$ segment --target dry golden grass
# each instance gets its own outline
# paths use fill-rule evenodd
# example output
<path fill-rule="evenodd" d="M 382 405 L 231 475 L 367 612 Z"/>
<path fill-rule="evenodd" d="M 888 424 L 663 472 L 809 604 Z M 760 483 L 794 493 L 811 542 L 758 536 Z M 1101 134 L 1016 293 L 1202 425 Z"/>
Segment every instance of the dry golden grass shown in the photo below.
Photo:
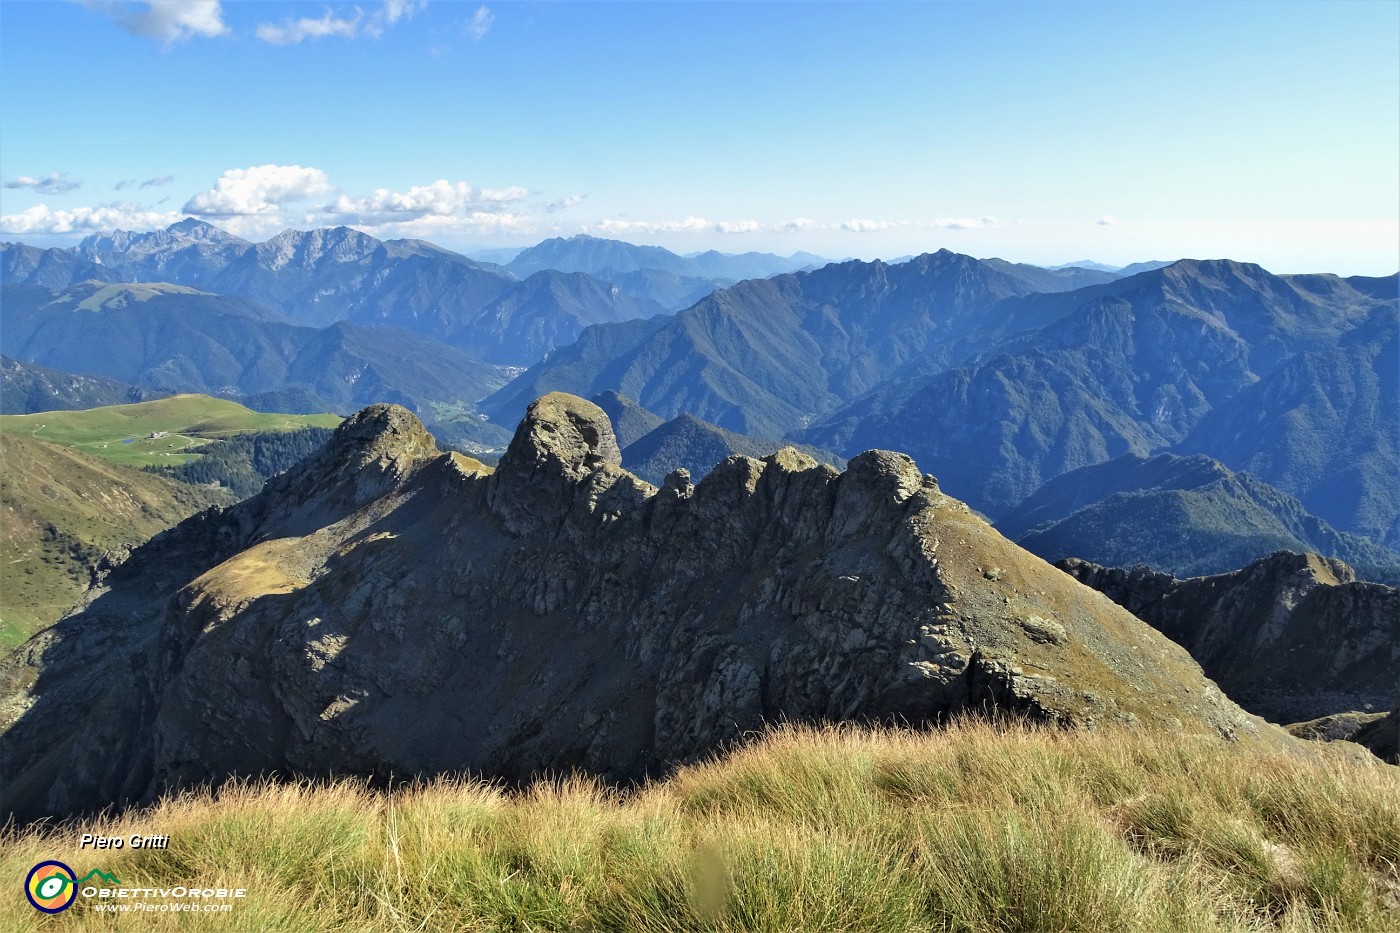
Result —
<path fill-rule="evenodd" d="M 1346 760 L 1326 749 L 1291 755 L 1186 738 L 1125 732 L 1084 733 L 965 723 L 940 731 L 784 728 L 630 794 L 581 778 L 541 784 L 516 794 L 468 780 L 445 779 L 387 794 L 348 781 L 325 785 L 231 785 L 214 794 L 188 794 L 107 822 L 6 835 L 0 858 L 15 895 L 0 904 L 2 929 L 197 929 L 276 931 L 362 930 L 923 931 L 1279 931 L 1400 930 L 1400 770 Z M 81 872 L 103 867 L 129 886 L 243 886 L 249 895 L 224 914 L 99 913 L 82 899 L 58 919 L 39 916 L 17 892 L 30 866 L 45 858 L 59 858 Z M 171 834 L 169 850 L 78 851 L 79 832 Z"/>

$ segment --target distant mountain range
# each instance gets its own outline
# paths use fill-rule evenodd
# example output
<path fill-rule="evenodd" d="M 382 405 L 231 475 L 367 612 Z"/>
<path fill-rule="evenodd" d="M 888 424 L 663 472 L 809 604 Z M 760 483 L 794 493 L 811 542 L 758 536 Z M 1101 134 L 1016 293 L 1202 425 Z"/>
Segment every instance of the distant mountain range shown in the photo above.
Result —
<path fill-rule="evenodd" d="M 852 261 L 812 271 L 743 282 L 709 296 L 672 318 L 589 328 L 574 345 L 558 349 L 482 406 L 493 419 L 505 424 L 519 417 L 533 398 L 556 389 L 591 395 L 610 389 L 621 391 L 666 419 L 688 412 L 734 432 L 775 438 L 804 426 L 812 416 L 860 396 L 905 367 L 951 362 L 960 343 L 981 341 L 985 311 L 1002 298 L 1032 294 L 1043 282 L 1046 270 L 985 263 L 943 250 L 899 265 Z"/>
<path fill-rule="evenodd" d="M 826 260 L 809 253 L 797 253 L 787 257 L 764 253 L 725 254 L 713 251 L 681 256 L 657 246 L 642 246 L 580 234 L 566 238 L 553 238 L 521 251 L 505 265 L 508 270 L 521 277 L 545 270 L 580 272 L 608 279 L 613 275 L 648 270 L 673 274 L 682 278 L 736 281 L 752 278 L 761 278 L 826 265 Z"/>
<path fill-rule="evenodd" d="M 320 328 L 343 320 L 364 326 L 389 325 L 440 340 L 492 362 L 516 365 L 532 363 L 554 346 L 574 340 L 583 326 L 650 316 L 683 308 L 718 287 L 746 278 L 789 271 L 822 262 L 808 253 L 788 258 L 756 253 L 733 256 L 713 252 L 685 258 L 663 249 L 583 236 L 551 240 L 517 254 L 507 266 L 477 261 L 419 240 L 382 241 L 346 227 L 285 232 L 256 245 L 201 221 L 188 219 L 148 234 L 125 231 L 90 236 L 72 249 L 43 249 L 11 242 L 0 247 L 0 264 L 6 284 L 41 286 L 60 291 L 84 281 L 168 283 L 244 299 L 276 312 L 292 323 Z"/>
<path fill-rule="evenodd" d="M 954 493 L 993 518 L 1006 518 L 1042 485 L 1064 474 L 1126 456 L 1203 454 L 1298 502 L 1301 515 L 1392 548 L 1400 547 L 1400 389 L 1396 277 L 1273 276 L 1258 266 L 1226 260 L 1140 263 L 1117 270 L 1071 264 L 1056 270 L 941 251 L 896 263 L 854 261 L 825 264 L 809 255 L 677 253 L 587 236 L 552 239 L 492 262 L 477 261 L 418 240 L 381 241 L 346 228 L 286 232 L 256 245 L 191 219 L 157 232 L 97 235 L 66 251 L 6 243 L 0 252 L 6 283 L 0 350 L 23 364 L 59 371 L 23 390 L 62 403 L 62 392 L 32 387 L 99 375 L 147 391 L 200 391 L 284 410 L 347 410 L 376 401 L 399 401 L 436 425 L 444 437 L 489 459 L 532 400 L 555 389 L 595 398 L 617 392 L 691 441 L 663 449 L 741 449 L 720 433 L 806 444 L 840 459 L 874 447 L 907 451 Z M 1294 541 L 1323 546 L 1291 525 Z"/>
<path fill-rule="evenodd" d="M 1006 335 L 948 367 L 891 376 L 877 391 L 817 417 L 793 436 L 839 452 L 897 443 L 976 507 L 996 516 L 1004 513 L 1045 481 L 1064 472 L 1130 453 L 1144 454 L 1171 447 L 1182 453 L 1203 451 L 1302 498 L 1309 509 L 1345 530 L 1360 529 L 1351 518 L 1308 498 L 1307 490 L 1272 471 L 1249 465 L 1224 443 L 1210 450 L 1188 435 L 1213 411 L 1221 408 L 1297 355 L 1340 344 L 1357 327 L 1370 334 L 1373 314 L 1393 314 L 1395 303 L 1379 302 L 1335 276 L 1274 276 L 1257 266 L 1232 262 L 1183 260 L 1169 267 L 1066 294 L 1029 296 L 1003 302 L 986 316 Z M 1384 424 L 1400 424 L 1400 392 L 1378 392 L 1376 416 L 1362 444 L 1383 445 L 1396 433 Z M 1272 408 L 1280 418 L 1289 408 Z"/>
<path fill-rule="evenodd" d="M 342 322 L 319 328 L 287 324 L 274 313 L 249 301 L 168 286 L 110 285 L 90 281 L 59 293 L 33 286 L 6 286 L 3 291 L 4 327 L 0 331 L 0 351 L 43 367 L 74 373 L 91 373 L 164 392 L 195 392 L 241 399 L 271 392 L 284 399 L 290 390 L 302 396 L 301 409 L 347 412 L 374 399 L 392 398 L 411 409 L 432 415 L 435 405 L 452 405 L 481 398 L 506 381 L 502 371 L 452 347 L 406 331 L 387 327 L 369 328 Z"/>

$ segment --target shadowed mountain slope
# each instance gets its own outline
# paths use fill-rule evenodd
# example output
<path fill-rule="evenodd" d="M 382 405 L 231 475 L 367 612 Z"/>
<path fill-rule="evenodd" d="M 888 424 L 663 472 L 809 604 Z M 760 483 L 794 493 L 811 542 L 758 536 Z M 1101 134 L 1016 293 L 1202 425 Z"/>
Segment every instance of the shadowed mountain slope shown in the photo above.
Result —
<path fill-rule="evenodd" d="M 1280 550 L 1317 553 L 1350 563 L 1364 579 L 1400 585 L 1400 555 L 1361 537 L 1335 531 L 1328 523 L 1308 513 L 1296 499 L 1244 473 L 1236 473 L 1209 457 L 1162 454 L 1149 458 L 1129 456 L 1068 472 L 1048 482 L 997 523 L 998 530 L 1048 561 L 1074 556 L 1109 566 L 1145 565 L 1182 577 L 1227 572 Z"/>
<path fill-rule="evenodd" d="M 692 480 L 699 481 L 721 462 L 736 454 L 757 458 L 768 456 L 784 444 L 779 441 L 754 438 L 728 431 L 685 414 L 658 426 L 642 437 L 622 448 L 622 464 L 629 471 L 650 482 L 660 484 L 673 469 L 685 469 Z M 843 469 L 847 461 L 829 452 L 801 446 L 801 453 L 819 462 Z"/>
<path fill-rule="evenodd" d="M 1358 581 L 1347 564 L 1314 555 L 1278 553 L 1230 573 L 1181 580 L 1145 568 L 1111 569 L 1071 558 L 1056 565 L 1081 582 L 1096 588 L 1190 651 L 1207 673 L 1246 708 L 1279 723 L 1299 722 L 1345 711 L 1389 709 L 1396 692 L 1396 672 L 1400 657 L 1400 589 Z"/>
<path fill-rule="evenodd" d="M 145 401 L 162 397 L 168 393 L 99 376 L 81 375 L 27 363 L 7 356 L 0 356 L 0 414 L 24 414 L 44 411 L 81 409 Z"/>
<path fill-rule="evenodd" d="M 627 396 L 608 390 L 590 400 L 604 411 L 613 427 L 619 448 L 624 449 L 637 440 L 664 424 L 665 420 L 640 406 Z"/>
<path fill-rule="evenodd" d="M 1282 419 L 1288 401 L 1259 397 L 1264 383 L 1319 347 L 1341 347 L 1393 311 L 1334 276 L 1275 276 L 1249 264 L 1184 260 L 1163 269 L 1066 294 L 1036 295 L 1003 301 L 990 312 L 1006 327 L 1022 327 L 1035 320 L 1052 319 L 1033 331 L 1010 334 L 966 363 L 927 375 L 896 374 L 866 396 L 823 416 L 792 437 L 842 453 L 871 446 L 898 446 L 932 470 L 948 488 L 977 508 L 999 517 L 1055 475 L 1128 454 L 1144 455 L 1177 444 L 1180 452 L 1205 452 L 1298 496 L 1310 510 L 1347 531 L 1361 530 L 1356 523 L 1339 520 L 1337 509 L 1320 508 L 1297 488 L 1242 460 L 1243 450 L 1214 449 L 1190 433 L 1210 414 L 1251 390 L 1258 402 L 1239 408 Z M 1353 447 L 1394 447 L 1380 417 L 1366 418 L 1362 409 Z M 1299 424 L 1299 444 L 1306 447 L 1307 423 Z M 1382 501 L 1376 513 L 1395 516 Z M 1266 431 L 1250 435 L 1266 446 Z"/>
<path fill-rule="evenodd" d="M 1400 547 L 1400 376 L 1400 313 L 1393 304 L 1377 309 L 1332 346 L 1323 345 L 1297 355 L 1204 416 L 1175 449 L 1208 454 L 1296 496 L 1306 508 L 1342 530 L 1367 535 L 1392 547 Z"/>
<path fill-rule="evenodd" d="M 362 774 L 395 779 L 466 769 L 507 780 L 576 768 L 627 781 L 700 756 L 770 719 L 933 722 L 958 711 L 1001 711 L 1053 723 L 1113 722 L 1285 744 L 1294 740 L 1251 719 L 1219 693 L 1185 652 L 1103 597 L 1008 542 L 897 453 L 867 451 L 840 473 L 787 448 L 761 461 L 732 456 L 697 485 L 676 480 L 659 489 L 621 470 L 615 437 L 603 411 L 584 400 L 556 393 L 534 402 L 494 474 L 458 454 L 441 455 L 420 423 L 401 407 L 374 406 L 349 419 L 322 450 L 237 507 L 189 520 L 146 545 L 112 575 L 108 591 L 0 663 L 0 810 L 23 820 L 145 799 L 170 788 L 246 774 Z"/>
<path fill-rule="evenodd" d="M 375 400 L 392 400 L 429 415 L 434 404 L 457 405 L 477 401 L 502 383 L 500 370 L 459 350 L 398 329 L 361 327 L 340 322 L 324 328 L 302 327 L 279 321 L 275 313 L 247 301 L 164 286 L 129 285 L 103 286 L 93 283 L 58 293 L 26 287 L 4 287 L 4 326 L 0 333 L 0 349 L 24 361 L 71 372 L 88 372 L 169 392 L 193 392 L 239 398 L 297 389 L 312 396 L 315 410 L 349 411 Z"/>
<path fill-rule="evenodd" d="M 687 412 L 726 429 L 754 436 L 778 437 L 805 425 L 808 420 L 872 389 L 901 366 L 948 358 L 954 344 L 966 339 L 974 322 L 999 299 L 1033 291 L 1018 277 L 965 256 L 943 251 L 898 264 L 851 262 L 829 265 L 819 270 L 744 282 L 717 292 L 677 315 L 639 328 L 636 322 L 590 328 L 574 346 L 560 348 L 482 405 L 496 422 L 514 422 L 538 393 L 563 390 L 589 396 L 610 389 L 627 394 L 644 407 L 668 419 Z"/>

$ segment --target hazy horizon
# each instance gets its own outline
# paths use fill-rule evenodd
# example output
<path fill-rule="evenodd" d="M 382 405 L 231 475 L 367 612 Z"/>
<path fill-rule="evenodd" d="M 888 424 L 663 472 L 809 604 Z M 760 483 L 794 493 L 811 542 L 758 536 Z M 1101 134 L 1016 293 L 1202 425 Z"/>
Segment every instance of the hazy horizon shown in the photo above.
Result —
<path fill-rule="evenodd" d="M 157 229 L 190 215 L 255 241 L 292 229 L 347 225 L 384 239 L 415 236 L 464 253 L 583 233 L 690 253 L 709 250 L 885 259 L 940 250 L 1046 265 L 1228 257 L 1284 273 L 1393 274 L 1400 265 L 1400 5 L 1363 3 L 710 4 L 244 3 L 5 3 L 0 11 L 0 75 L 9 87 L 42 88 L 0 104 L 0 238 L 67 247 L 93 232 Z"/>

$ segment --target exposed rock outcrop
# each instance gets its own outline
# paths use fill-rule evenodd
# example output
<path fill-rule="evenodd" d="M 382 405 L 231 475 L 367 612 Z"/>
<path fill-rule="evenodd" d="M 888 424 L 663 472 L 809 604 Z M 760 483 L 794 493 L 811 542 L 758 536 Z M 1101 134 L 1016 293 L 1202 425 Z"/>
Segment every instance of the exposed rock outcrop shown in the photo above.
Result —
<path fill-rule="evenodd" d="M 535 402 L 494 474 L 460 455 L 440 455 L 416 418 L 396 406 L 375 406 L 349 420 L 322 451 L 236 507 L 195 517 L 138 551 L 85 610 L 35 637 L 0 667 L 0 809 L 24 820 L 146 799 L 166 789 L 240 774 L 351 773 L 398 778 L 464 769 L 508 780 L 578 767 L 617 780 L 635 779 L 707 752 L 768 720 L 887 720 L 928 723 L 961 711 L 1003 711 L 1061 724 L 1129 723 L 1247 740 L 1292 741 L 1227 700 L 1185 652 L 1107 599 L 1008 542 L 900 454 L 870 450 L 841 473 L 789 448 L 760 460 L 731 456 L 696 486 L 679 470 L 658 489 L 622 470 L 611 428 L 600 408 L 581 399 L 554 393 Z"/>
<path fill-rule="evenodd" d="M 1387 713 L 1371 713 L 1348 711 L 1286 726 L 1288 732 L 1298 738 L 1326 742 L 1351 740 L 1373 723 L 1386 717 Z"/>
<path fill-rule="evenodd" d="M 1252 712 L 1277 722 L 1300 722 L 1347 711 L 1388 709 L 1400 682 L 1400 589 L 1357 580 L 1351 568 L 1342 562 L 1317 556 L 1279 552 L 1231 573 L 1181 580 L 1141 567 L 1127 570 L 1103 567 L 1072 558 L 1055 565 L 1115 601 L 1187 649 L 1230 696 Z"/>
<path fill-rule="evenodd" d="M 1366 724 L 1351 735 L 1349 739 L 1368 748 L 1376 755 L 1389 763 L 1400 765 L 1400 700 L 1385 716 Z"/>

